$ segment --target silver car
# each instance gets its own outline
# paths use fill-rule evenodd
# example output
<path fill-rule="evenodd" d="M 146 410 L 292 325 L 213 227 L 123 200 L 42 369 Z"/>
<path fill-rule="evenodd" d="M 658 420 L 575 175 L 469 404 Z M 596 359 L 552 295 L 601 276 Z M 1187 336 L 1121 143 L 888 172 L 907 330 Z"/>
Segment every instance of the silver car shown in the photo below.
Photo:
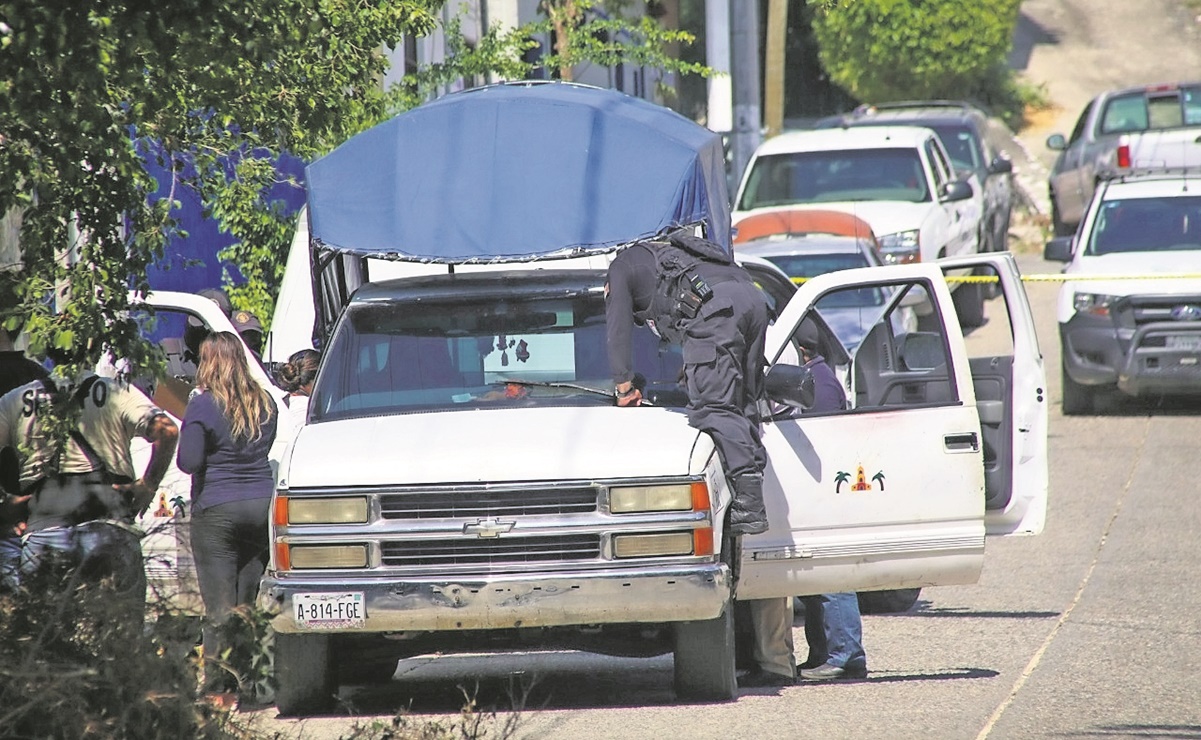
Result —
<path fill-rule="evenodd" d="M 776 265 L 796 282 L 837 270 L 883 265 L 884 261 L 869 238 L 821 234 L 806 234 L 764 238 L 739 244 L 736 248 L 738 255 L 749 255 L 766 259 Z M 848 351 L 853 352 L 884 311 L 888 296 L 880 289 L 871 288 L 853 291 L 841 291 L 819 301 L 815 306 Z M 896 312 L 894 331 L 898 333 L 917 330 L 917 317 L 912 308 L 904 308 Z"/>

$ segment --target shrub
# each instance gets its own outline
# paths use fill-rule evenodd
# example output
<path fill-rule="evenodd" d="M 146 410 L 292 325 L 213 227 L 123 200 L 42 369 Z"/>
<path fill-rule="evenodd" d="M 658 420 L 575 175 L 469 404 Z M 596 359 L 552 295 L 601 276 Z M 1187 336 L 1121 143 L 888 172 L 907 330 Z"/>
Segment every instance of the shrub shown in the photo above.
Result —
<path fill-rule="evenodd" d="M 997 0 L 985 3 L 956 0 L 856 0 L 820 7 L 814 19 L 814 31 L 819 45 L 821 61 L 833 80 L 864 102 L 946 98 L 975 100 L 1005 108 L 1013 89 L 1009 71 L 1004 65 L 1016 22 L 1019 0 Z"/>

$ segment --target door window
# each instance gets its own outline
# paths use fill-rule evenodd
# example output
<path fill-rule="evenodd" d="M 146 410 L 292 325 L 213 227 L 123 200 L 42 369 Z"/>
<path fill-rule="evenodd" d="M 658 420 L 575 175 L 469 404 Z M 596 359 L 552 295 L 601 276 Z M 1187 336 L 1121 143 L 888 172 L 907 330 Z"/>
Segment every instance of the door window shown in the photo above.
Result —
<path fill-rule="evenodd" d="M 928 139 L 925 144 L 926 155 L 934 174 L 936 192 L 941 190 L 944 185 L 952 179 L 951 168 L 943 156 L 936 143 L 933 139 Z"/>
<path fill-rule="evenodd" d="M 897 283 L 858 284 L 827 291 L 818 298 L 814 308 L 836 335 L 861 334 L 862 338 L 854 352 L 847 377 L 850 412 L 875 412 L 958 403 L 959 397 L 951 370 L 950 353 L 942 322 L 936 317 L 925 281 L 914 280 Z"/>

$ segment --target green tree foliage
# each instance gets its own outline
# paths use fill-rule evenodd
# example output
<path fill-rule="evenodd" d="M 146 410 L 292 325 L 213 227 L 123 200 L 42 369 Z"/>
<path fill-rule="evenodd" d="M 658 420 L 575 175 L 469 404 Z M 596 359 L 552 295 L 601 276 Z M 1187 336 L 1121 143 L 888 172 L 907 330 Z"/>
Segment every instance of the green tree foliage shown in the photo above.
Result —
<path fill-rule="evenodd" d="M 993 2 L 964 2 L 960 0 L 846 0 L 820 7 L 814 21 L 814 31 L 819 44 L 821 61 L 833 80 L 864 102 L 942 98 L 995 100 L 1005 85 L 1002 72 L 1011 41 L 1020 0 L 997 0 Z"/>
<path fill-rule="evenodd" d="M 416 71 L 389 92 L 378 85 L 389 65 L 383 50 L 434 30 L 444 0 L 383 0 L 366 4 L 349 0 L 181 0 L 169 4 L 104 0 L 0 0 L 0 173 L 0 214 L 22 209 L 20 237 L 26 270 L 0 273 L 0 323 L 11 329 L 23 323 L 34 355 L 55 349 L 71 367 L 91 367 L 109 345 L 141 365 L 152 364 L 133 324 L 123 318 L 129 289 L 146 291 L 146 270 L 178 231 L 169 213 L 183 184 L 199 192 L 206 209 L 237 241 L 220 255 L 237 266 L 248 281 L 230 291 L 235 306 L 269 319 L 293 226 L 264 194 L 279 176 L 271 162 L 282 151 L 307 160 L 325 153 L 352 135 L 425 100 L 459 79 L 473 85 L 499 78 L 520 79 L 536 70 L 521 54 L 559 26 L 566 41 L 539 63 L 554 70 L 586 62 L 608 65 L 623 62 L 705 74 L 703 66 L 680 62 L 666 49 L 692 40 L 689 34 L 662 29 L 649 18 L 625 19 L 619 12 L 601 13 L 595 0 L 547 0 L 545 20 L 516 29 L 489 29 L 475 46 L 466 45 L 453 22 L 448 30 L 448 59 Z M 159 187 L 142 163 L 148 151 L 172 174 L 168 197 L 152 205 L 147 197 Z M 568 3 L 576 9 L 569 23 L 555 21 L 554 7 Z"/>
<path fill-rule="evenodd" d="M 146 266 L 160 255 L 175 228 L 169 214 L 172 197 L 151 205 L 147 196 L 158 186 L 147 174 L 140 151 L 153 151 L 173 177 L 172 190 L 185 183 L 195 187 L 216 214 L 250 238 L 278 236 L 278 227 L 254 213 L 269 169 L 257 160 L 285 150 L 303 158 L 322 153 L 379 118 L 387 108 L 378 81 L 388 64 L 380 50 L 397 45 L 406 33 L 424 34 L 432 28 L 442 0 L 390 0 L 368 4 L 346 0 L 179 0 L 169 3 L 60 0 L 0 0 L 0 185 L 0 213 L 22 207 L 20 238 L 25 270 L 5 275 L 8 300 L 0 308 L 0 320 L 10 329 L 24 322 L 35 355 L 54 348 L 70 367 L 91 367 L 109 344 L 125 355 L 144 360 L 133 323 L 123 317 L 129 289 L 146 290 Z M 247 264 L 253 279 L 272 275 L 272 267 Z M 256 303 L 261 286 L 243 298 Z"/>

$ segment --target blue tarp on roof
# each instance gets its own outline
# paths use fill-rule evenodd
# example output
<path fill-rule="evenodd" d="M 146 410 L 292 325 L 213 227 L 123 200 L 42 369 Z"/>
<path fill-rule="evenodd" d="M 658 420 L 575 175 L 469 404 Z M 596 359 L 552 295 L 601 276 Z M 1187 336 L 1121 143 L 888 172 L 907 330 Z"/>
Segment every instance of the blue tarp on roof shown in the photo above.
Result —
<path fill-rule="evenodd" d="M 356 136 L 306 168 L 311 236 L 317 249 L 380 258 L 441 263 L 485 263 L 575 256 L 611 250 L 680 227 L 704 223 L 706 236 L 730 249 L 730 214 L 721 137 L 666 108 L 610 90 L 562 83 L 496 85 L 452 94 L 402 114 Z"/>

